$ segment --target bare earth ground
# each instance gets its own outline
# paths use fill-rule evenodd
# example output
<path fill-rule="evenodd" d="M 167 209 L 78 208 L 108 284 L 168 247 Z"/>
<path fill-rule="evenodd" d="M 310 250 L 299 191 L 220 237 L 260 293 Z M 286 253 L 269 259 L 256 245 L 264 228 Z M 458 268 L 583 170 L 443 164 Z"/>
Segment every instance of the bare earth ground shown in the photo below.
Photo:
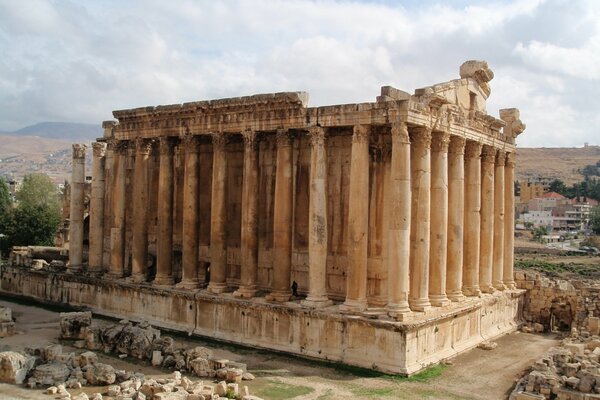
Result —
<path fill-rule="evenodd" d="M 475 349 L 456 357 L 450 367 L 436 369 L 442 375 L 430 377 L 426 374 L 410 379 L 352 370 L 345 370 L 321 363 L 264 351 L 231 346 L 185 337 L 175 337 L 178 343 L 185 346 L 200 345 L 212 348 L 215 354 L 229 359 L 247 363 L 249 370 L 258 378 L 248 383 L 251 393 L 269 399 L 388 399 L 503 399 L 514 383 L 515 379 L 549 348 L 559 342 L 554 337 L 521 333 L 516 332 L 499 339 L 497 349 L 490 351 Z M 31 304 L 17 303 L 11 300 L 1 300 L 0 304 L 12 308 L 17 330 L 22 332 L 12 337 L 0 339 L 0 349 L 22 350 L 24 347 L 58 343 L 58 312 Z M 122 360 L 117 357 L 97 353 L 101 361 L 112 365 L 118 369 L 140 371 L 151 377 L 166 376 L 171 372 L 152 367 L 146 363 L 131 359 Z M 30 389 L 8 384 L 0 384 L 0 399 L 49 399 L 53 397 L 42 394 L 42 389 Z M 85 393 L 103 392 L 105 388 L 94 388 L 86 387 Z M 63 342 L 64 352 L 80 352 L 84 351 L 68 347 Z M 79 392 L 72 389 L 72 394 Z"/>

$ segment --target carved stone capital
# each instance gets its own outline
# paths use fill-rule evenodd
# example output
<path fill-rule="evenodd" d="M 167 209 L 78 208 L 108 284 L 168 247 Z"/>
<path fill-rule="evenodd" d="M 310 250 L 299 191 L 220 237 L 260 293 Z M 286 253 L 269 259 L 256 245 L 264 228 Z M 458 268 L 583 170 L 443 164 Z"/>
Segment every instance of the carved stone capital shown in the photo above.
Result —
<path fill-rule="evenodd" d="M 73 144 L 72 147 L 72 151 L 73 151 L 72 155 L 73 159 L 85 159 L 85 155 L 87 146 L 84 144 Z"/>
<path fill-rule="evenodd" d="M 495 161 L 497 150 L 497 149 L 491 146 L 485 145 L 483 146 L 482 155 L 482 162 L 485 163 L 493 164 Z"/>
<path fill-rule="evenodd" d="M 505 167 L 506 166 L 512 168 L 514 168 L 515 164 L 515 153 L 513 152 L 509 152 L 511 153 L 506 153 Z"/>
<path fill-rule="evenodd" d="M 311 127 L 308 132 L 312 148 L 318 147 L 322 147 L 325 145 L 326 141 L 326 133 L 324 128 L 316 126 L 317 127 Z"/>
<path fill-rule="evenodd" d="M 468 158 L 477 158 L 481 157 L 482 145 L 481 143 L 472 141 L 467 141 L 465 147 L 465 156 Z"/>
<path fill-rule="evenodd" d="M 126 156 L 128 151 L 130 147 L 130 145 L 129 141 L 125 140 L 118 140 L 116 143 L 114 151 L 118 154 L 121 155 Z"/>
<path fill-rule="evenodd" d="M 449 149 L 449 153 L 451 154 L 460 155 L 464 155 L 465 151 L 466 138 L 459 136 L 451 136 L 450 138 Z"/>
<path fill-rule="evenodd" d="M 289 130 L 285 129 L 278 129 L 276 133 L 276 138 L 277 146 L 280 147 L 285 147 L 290 146 L 292 145 L 293 137 Z"/>
<path fill-rule="evenodd" d="M 107 145 L 107 143 L 103 142 L 94 142 L 92 143 L 93 155 L 95 157 L 104 157 L 106 153 Z"/>
<path fill-rule="evenodd" d="M 138 138 L 136 139 L 135 140 L 135 145 L 136 153 L 146 155 L 150 154 L 151 150 L 152 150 L 153 140 L 150 139 Z"/>
<path fill-rule="evenodd" d="M 221 132 L 217 132 L 212 134 L 213 151 L 224 151 L 228 142 L 228 137 L 225 133 Z"/>
<path fill-rule="evenodd" d="M 393 143 L 410 144 L 410 139 L 407 126 L 405 122 L 401 122 L 399 123 L 395 123 L 391 125 L 391 132 L 390 130 L 392 141 Z"/>
<path fill-rule="evenodd" d="M 436 133 L 436 134 L 432 136 L 432 141 L 431 148 L 432 146 L 432 151 L 437 152 L 448 152 L 449 144 L 450 140 L 450 136 L 448 133 L 442 132 L 444 133 Z"/>
<path fill-rule="evenodd" d="M 244 142 L 244 146 L 247 151 L 256 151 L 258 148 L 258 135 L 255 130 L 249 129 L 247 129 L 242 132 L 242 134 Z"/>
<path fill-rule="evenodd" d="M 368 143 L 370 134 L 370 126 L 366 125 L 354 125 L 353 129 L 352 142 L 361 143 Z"/>
<path fill-rule="evenodd" d="M 160 137 L 159 142 L 159 148 L 160 154 L 161 156 L 172 155 L 173 153 L 174 145 L 174 141 L 169 137 Z"/>
<path fill-rule="evenodd" d="M 415 148 L 420 149 L 428 149 L 431 147 L 432 137 L 431 130 L 427 128 L 420 127 L 410 131 L 410 136 L 411 142 Z"/>
<path fill-rule="evenodd" d="M 498 150 L 496 155 L 495 164 L 499 166 L 505 166 L 506 162 L 506 152 L 503 150 Z"/>
<path fill-rule="evenodd" d="M 181 139 L 181 141 L 184 147 L 185 152 L 188 153 L 198 153 L 200 149 L 200 142 L 198 136 L 193 135 L 189 134 L 185 134 Z"/>

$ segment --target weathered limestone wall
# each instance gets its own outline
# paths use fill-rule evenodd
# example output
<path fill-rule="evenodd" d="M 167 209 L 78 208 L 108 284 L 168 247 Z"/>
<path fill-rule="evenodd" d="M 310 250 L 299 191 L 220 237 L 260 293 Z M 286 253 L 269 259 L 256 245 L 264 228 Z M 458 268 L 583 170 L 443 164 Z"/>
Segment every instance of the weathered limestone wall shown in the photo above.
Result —
<path fill-rule="evenodd" d="M 578 330 L 587 329 L 588 317 L 600 317 L 600 287 L 588 281 L 578 280 L 567 281 L 562 279 L 548 277 L 539 272 L 531 271 L 515 271 L 515 278 L 518 288 L 527 290 L 523 305 L 523 316 L 525 321 L 542 324 L 546 330 L 555 329 L 563 331 L 568 331 L 574 327 Z"/>
<path fill-rule="evenodd" d="M 87 308 L 102 315 L 148 320 L 156 326 L 210 337 L 229 342 L 275 350 L 325 360 L 334 361 L 401 374 L 412 374 L 434 363 L 474 347 L 483 340 L 489 340 L 516 329 L 520 321 L 520 303 L 523 295 L 522 291 L 497 292 L 479 299 L 470 299 L 419 321 L 406 323 L 347 316 L 335 312 L 269 303 L 262 301 L 237 299 L 230 296 L 162 289 L 82 276 L 36 271 L 18 267 L 5 267 L 1 273 L 1 292 L 44 302 Z"/>

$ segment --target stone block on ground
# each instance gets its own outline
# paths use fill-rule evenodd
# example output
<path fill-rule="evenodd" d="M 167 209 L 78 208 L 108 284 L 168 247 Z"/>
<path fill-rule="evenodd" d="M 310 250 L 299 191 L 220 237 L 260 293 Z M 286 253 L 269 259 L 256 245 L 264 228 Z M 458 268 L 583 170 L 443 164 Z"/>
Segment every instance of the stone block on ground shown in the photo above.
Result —
<path fill-rule="evenodd" d="M 88 382 L 92 385 L 108 385 L 113 384 L 116 380 L 116 374 L 115 369 L 111 366 L 106 364 L 98 363 L 97 364 L 89 366 L 85 372 L 85 376 Z"/>
<path fill-rule="evenodd" d="M 51 363 L 40 365 L 34 368 L 32 372 L 31 377 L 37 384 L 44 385 L 52 385 L 61 382 L 65 382 L 68 378 L 71 372 L 69 368 L 65 364 L 61 363 Z"/>
<path fill-rule="evenodd" d="M 75 340 L 85 339 L 86 334 L 90 328 L 92 323 L 92 313 L 88 311 L 89 312 L 80 312 L 60 313 L 60 339 Z"/>
<path fill-rule="evenodd" d="M 0 382 L 3 382 L 15 384 L 22 384 L 33 366 L 35 361 L 34 357 L 29 357 L 19 353 L 10 351 L 0 353 Z"/>

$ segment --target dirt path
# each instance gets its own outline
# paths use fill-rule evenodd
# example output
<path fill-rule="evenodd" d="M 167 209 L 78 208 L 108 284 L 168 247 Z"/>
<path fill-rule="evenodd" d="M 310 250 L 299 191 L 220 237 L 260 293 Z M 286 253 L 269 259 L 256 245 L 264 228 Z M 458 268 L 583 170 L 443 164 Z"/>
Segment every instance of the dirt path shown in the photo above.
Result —
<path fill-rule="evenodd" d="M 558 343 L 553 337 L 520 333 L 514 333 L 498 340 L 498 347 L 491 351 L 475 349 L 454 358 L 452 366 L 433 370 L 420 377 L 410 379 L 373 374 L 366 374 L 362 371 L 338 369 L 321 363 L 273 353 L 219 344 L 182 336 L 175 338 L 178 344 L 187 346 L 200 345 L 212 348 L 217 356 L 247 363 L 249 369 L 258 379 L 246 383 L 252 393 L 269 400 L 288 399 L 304 400 L 383 399 L 502 399 L 512 387 L 516 378 L 549 348 Z M 0 339 L 0 349 L 21 350 L 25 347 L 57 343 L 59 324 L 58 312 L 28 304 L 19 304 L 6 300 L 0 300 L 0 304 L 12 308 L 17 330 L 21 333 L 12 337 Z M 101 361 L 111 364 L 116 368 L 142 372 L 151 377 L 166 376 L 170 371 L 153 368 L 147 364 L 129 358 L 123 359 L 98 353 Z M 53 397 L 43 395 L 40 389 L 30 390 L 12 385 L 0 384 L 0 399 L 49 399 Z M 103 392 L 102 388 L 86 388 L 86 393 Z M 82 351 L 65 346 L 64 352 Z"/>

